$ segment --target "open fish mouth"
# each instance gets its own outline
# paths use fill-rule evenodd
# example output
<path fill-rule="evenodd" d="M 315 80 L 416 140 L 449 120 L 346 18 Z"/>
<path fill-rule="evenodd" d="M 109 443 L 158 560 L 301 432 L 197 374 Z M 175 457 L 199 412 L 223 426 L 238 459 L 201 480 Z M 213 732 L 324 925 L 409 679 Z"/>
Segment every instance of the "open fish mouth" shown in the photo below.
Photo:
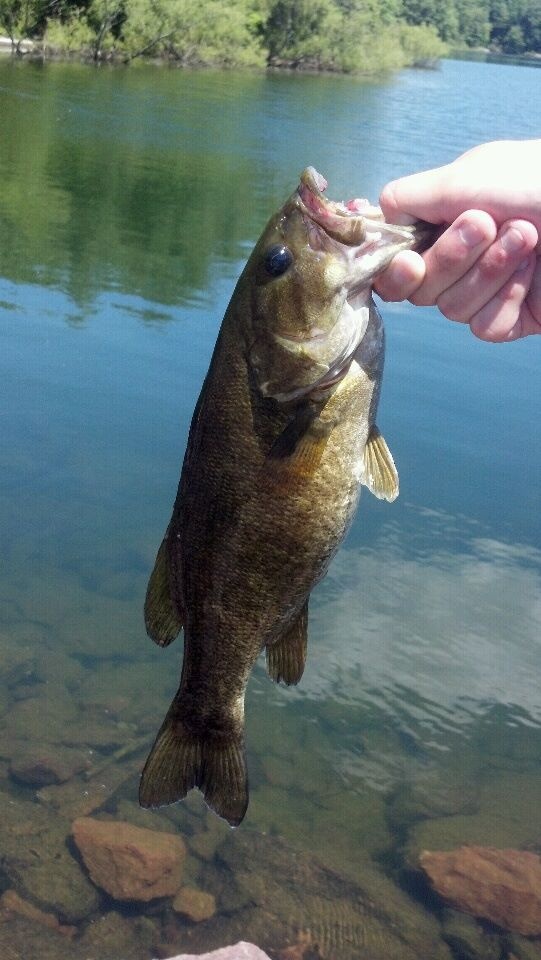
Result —
<path fill-rule="evenodd" d="M 434 239 L 435 226 L 418 222 L 411 225 L 399 225 L 387 223 L 380 208 L 371 204 L 367 199 L 357 198 L 346 201 L 333 201 L 324 196 L 328 181 L 310 165 L 302 173 L 296 195 L 296 202 L 306 219 L 309 243 L 316 249 L 325 249 L 345 257 L 351 263 L 348 299 L 356 294 L 360 288 L 370 283 L 374 277 L 386 267 L 394 255 L 401 249 L 425 249 Z"/>
<path fill-rule="evenodd" d="M 359 246 L 367 239 L 367 217 L 377 220 L 383 217 L 380 209 L 371 205 L 368 200 L 362 199 L 351 200 L 346 203 L 329 200 L 324 194 L 328 184 L 325 178 L 312 167 L 307 167 L 301 175 L 300 182 L 297 192 L 301 208 L 313 222 L 319 225 L 327 236 L 347 246 Z"/>

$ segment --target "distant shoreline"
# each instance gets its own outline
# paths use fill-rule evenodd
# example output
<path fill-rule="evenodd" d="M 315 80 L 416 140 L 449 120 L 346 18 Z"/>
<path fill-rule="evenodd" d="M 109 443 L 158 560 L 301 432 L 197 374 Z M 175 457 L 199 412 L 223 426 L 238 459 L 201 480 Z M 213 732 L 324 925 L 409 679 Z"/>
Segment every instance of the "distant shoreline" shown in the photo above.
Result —
<path fill-rule="evenodd" d="M 169 56 L 152 55 L 143 57 L 130 57 L 119 51 L 110 51 L 97 58 L 85 50 L 73 51 L 54 50 L 43 45 L 42 41 L 23 40 L 17 41 L 14 48 L 9 38 L 0 35 L 0 54 L 20 60 L 48 62 L 68 62 L 94 65 L 127 66 L 135 62 L 174 67 L 178 69 L 201 70 L 219 70 L 267 73 L 282 73 L 310 75 L 347 76 L 370 79 L 375 78 L 381 74 L 376 71 L 365 70 L 357 72 L 328 67 L 322 67 L 308 61 L 301 63 L 292 63 L 282 62 L 263 65 L 251 65 L 231 64 L 226 61 L 202 62 L 184 62 Z M 420 57 L 414 62 L 385 71 L 393 73 L 403 69 L 414 69 L 431 70 L 439 68 L 442 56 L 432 57 Z"/>
<path fill-rule="evenodd" d="M 459 48 L 455 49 L 451 49 L 446 58 L 452 59 L 493 63 L 507 63 L 514 64 L 537 65 L 541 66 L 541 52 L 537 52 L 533 51 L 520 54 L 515 54 L 500 52 L 486 48 Z"/>
<path fill-rule="evenodd" d="M 76 62 L 90 64 L 128 65 L 133 59 L 118 51 L 109 51 L 98 59 L 83 49 L 76 51 L 66 51 L 47 48 L 41 40 L 21 39 L 13 42 L 9 37 L 0 35 L 0 55 L 12 56 L 19 59 L 59 62 Z M 171 57 L 155 55 L 138 58 L 140 62 L 171 66 L 183 69 L 222 69 L 249 70 L 253 71 L 329 75 L 348 75 L 362 77 L 372 77 L 378 75 L 370 71 L 353 73 L 338 69 L 324 68 L 309 62 L 295 64 L 285 62 L 269 64 L 265 66 L 232 66 L 226 62 L 200 63 L 187 63 L 178 61 Z M 494 63 L 541 66 L 541 52 L 532 52 L 520 54 L 512 54 L 494 51 L 487 48 L 458 48 L 436 57 L 424 57 L 406 67 L 416 69 L 438 69 L 442 60 L 449 59 Z"/>

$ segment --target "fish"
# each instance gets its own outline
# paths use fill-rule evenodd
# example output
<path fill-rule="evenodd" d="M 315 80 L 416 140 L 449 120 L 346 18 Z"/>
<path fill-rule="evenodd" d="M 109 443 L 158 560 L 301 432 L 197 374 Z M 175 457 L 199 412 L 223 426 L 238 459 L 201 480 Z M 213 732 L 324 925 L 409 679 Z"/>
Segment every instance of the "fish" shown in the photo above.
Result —
<path fill-rule="evenodd" d="M 192 788 L 199 788 L 208 807 L 234 827 L 245 817 L 249 798 L 244 729 L 244 696 L 252 669 L 264 649 L 268 673 L 273 681 L 293 686 L 301 680 L 307 655 L 308 602 L 313 587 L 323 578 L 353 519 L 362 484 L 378 498 L 394 501 L 400 485 L 392 455 L 375 422 L 384 362 L 384 327 L 372 296 L 372 282 L 399 250 L 426 246 L 430 225 L 390 225 L 367 200 L 331 201 L 325 195 L 327 180 L 312 167 L 304 169 L 298 187 L 266 225 L 238 281 L 223 320 L 193 417 L 174 507 L 150 577 L 145 602 L 145 625 L 150 638 L 164 648 L 184 630 L 184 650 L 180 684 L 140 776 L 139 803 L 150 809 L 182 800 Z"/>

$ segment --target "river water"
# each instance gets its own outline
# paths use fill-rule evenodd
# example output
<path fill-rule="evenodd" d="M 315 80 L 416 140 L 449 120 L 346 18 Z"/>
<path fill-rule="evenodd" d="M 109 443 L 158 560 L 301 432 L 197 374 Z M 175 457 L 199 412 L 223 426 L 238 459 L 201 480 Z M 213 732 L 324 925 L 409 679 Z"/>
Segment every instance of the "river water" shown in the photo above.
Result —
<path fill-rule="evenodd" d="M 428 308 L 385 306 L 388 348 L 379 422 L 399 467 L 402 494 L 392 506 L 363 494 L 354 527 L 311 603 L 309 660 L 299 688 L 282 690 L 268 682 L 262 660 L 250 681 L 246 713 L 252 801 L 244 824 L 234 833 L 206 812 L 198 794 L 171 810 L 144 813 L 136 805 L 138 771 L 178 683 L 180 644 L 158 651 L 146 637 L 141 615 L 146 583 L 172 505 L 192 411 L 235 278 L 268 216 L 294 188 L 300 171 L 310 163 L 326 175 L 331 197 L 370 196 L 392 177 L 447 161 L 479 141 L 540 135 L 539 71 L 523 66 L 446 61 L 438 71 L 408 71 L 374 84 L 344 77 L 185 72 L 138 65 L 130 70 L 12 63 L 0 61 L 0 377 L 2 384 L 0 738 L 0 885 L 74 928 L 62 934 L 1 905 L 0 952 L 4 957 L 141 960 L 248 939 L 273 953 L 295 944 L 323 960 L 541 958 L 541 944 L 443 908 L 418 871 L 418 851 L 472 844 L 539 850 L 541 831 L 541 554 L 539 340 L 488 346 Z M 71 821 L 80 814 L 178 834 L 187 844 L 184 882 L 216 897 L 216 914 L 199 924 L 172 910 L 170 898 L 139 902 L 114 898 L 92 883 L 71 838 Z"/>

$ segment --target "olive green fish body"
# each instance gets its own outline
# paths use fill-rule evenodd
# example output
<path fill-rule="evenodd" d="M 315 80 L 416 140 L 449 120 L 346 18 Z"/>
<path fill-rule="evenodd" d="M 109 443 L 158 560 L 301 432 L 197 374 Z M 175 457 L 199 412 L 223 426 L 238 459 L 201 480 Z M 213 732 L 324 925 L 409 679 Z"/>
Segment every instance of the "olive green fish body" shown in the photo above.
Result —
<path fill-rule="evenodd" d="M 361 483 L 390 500 L 397 494 L 397 478 L 392 459 L 374 424 L 383 366 L 383 329 L 366 280 L 348 304 L 350 263 L 340 263 L 339 220 L 327 247 L 327 234 L 307 215 L 302 195 L 295 195 L 267 227 L 241 277 L 227 311 L 194 415 L 173 515 L 150 580 L 145 611 L 149 635 L 164 646 L 184 627 L 184 660 L 179 690 L 165 719 L 143 772 L 139 801 L 147 807 L 180 800 L 193 785 L 201 789 L 208 804 L 233 825 L 242 821 L 248 801 L 244 748 L 244 693 L 254 662 L 266 647 L 268 671 L 274 679 L 294 684 L 301 679 L 306 653 L 307 604 L 311 589 L 323 577 L 354 515 Z M 284 237 L 292 249 L 280 254 Z M 343 215 L 349 230 L 352 216 Z"/>

